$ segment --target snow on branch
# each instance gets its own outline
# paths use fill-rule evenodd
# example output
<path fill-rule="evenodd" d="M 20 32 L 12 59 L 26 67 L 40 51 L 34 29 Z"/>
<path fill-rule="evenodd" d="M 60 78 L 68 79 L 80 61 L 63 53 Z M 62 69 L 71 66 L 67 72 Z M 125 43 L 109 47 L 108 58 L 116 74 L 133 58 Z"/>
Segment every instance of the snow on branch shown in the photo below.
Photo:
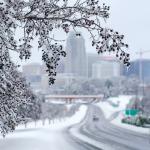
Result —
<path fill-rule="evenodd" d="M 129 54 L 124 51 L 129 46 L 123 42 L 124 36 L 113 30 L 102 26 L 101 24 L 102 20 L 106 20 L 109 16 L 109 11 L 110 7 L 104 4 L 100 4 L 100 0 L 74 0 L 76 1 L 68 0 L 4 0 L 0 4 L 0 18 L 1 22 L 0 29 L 0 45 L 4 45 L 8 49 L 17 51 L 20 55 L 20 59 L 30 59 L 32 47 L 31 43 L 37 36 L 38 40 L 38 48 L 42 50 L 43 54 L 42 58 L 46 64 L 49 77 L 49 84 L 53 84 L 55 80 L 56 72 L 56 68 L 61 56 L 66 56 L 65 52 L 58 39 L 52 38 L 52 32 L 55 30 L 59 30 L 63 29 L 65 33 L 69 33 L 70 29 L 83 28 L 87 30 L 90 34 L 92 39 L 91 43 L 97 50 L 98 54 L 106 52 L 115 52 L 117 57 L 122 60 L 125 65 L 129 66 Z M 15 32 L 14 32 L 17 27 L 23 29 L 22 36 L 19 40 L 19 42 L 15 41 Z"/>

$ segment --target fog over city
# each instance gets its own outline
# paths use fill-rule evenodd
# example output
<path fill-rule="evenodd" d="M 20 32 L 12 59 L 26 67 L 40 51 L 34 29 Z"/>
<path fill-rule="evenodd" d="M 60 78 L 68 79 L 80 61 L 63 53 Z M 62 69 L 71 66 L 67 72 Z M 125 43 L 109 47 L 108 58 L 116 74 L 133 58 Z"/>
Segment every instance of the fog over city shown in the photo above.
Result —
<path fill-rule="evenodd" d="M 134 53 L 142 50 L 145 51 L 150 50 L 149 38 L 150 32 L 150 27 L 149 29 L 150 24 L 150 20 L 148 16 L 149 13 L 150 15 L 150 10 L 149 8 L 150 4 L 150 0 L 115 0 L 103 0 L 108 6 L 109 4 L 111 8 L 110 11 L 110 17 L 107 21 L 107 26 L 111 27 L 116 30 L 125 35 L 125 39 L 129 45 L 129 51 L 131 55 L 131 59 L 135 59 L 139 58 L 139 56 Z M 34 47 L 32 53 L 36 55 L 32 55 L 31 59 L 27 61 L 22 61 L 22 62 L 18 59 L 18 55 L 17 55 L 13 53 L 12 56 L 13 60 L 19 63 L 19 64 L 23 64 L 35 62 L 42 63 L 40 57 L 41 59 L 41 52 L 37 50 L 37 46 L 36 42 L 32 44 L 34 45 Z M 96 53 L 95 49 L 91 46 L 90 41 L 90 36 L 85 30 L 81 29 L 78 30 L 82 32 L 82 33 L 85 39 L 85 41 L 86 51 L 90 53 Z M 67 36 L 67 34 L 62 33 L 64 32 L 60 32 L 55 34 L 55 37 L 59 39 L 66 40 Z M 150 58 L 150 53 L 144 54 L 143 58 Z M 65 41 L 64 43 L 64 48 L 65 46 Z"/>
<path fill-rule="evenodd" d="M 150 150 L 150 37 L 149 39 L 150 31 L 150 0 L 0 0 L 0 101 L 0 150 Z"/>

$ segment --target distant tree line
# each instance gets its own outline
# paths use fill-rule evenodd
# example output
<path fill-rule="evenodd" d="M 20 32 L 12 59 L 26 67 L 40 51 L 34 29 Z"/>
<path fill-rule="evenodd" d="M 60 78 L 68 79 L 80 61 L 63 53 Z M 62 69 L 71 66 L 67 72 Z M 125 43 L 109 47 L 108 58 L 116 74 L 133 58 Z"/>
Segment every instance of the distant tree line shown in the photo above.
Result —
<path fill-rule="evenodd" d="M 70 83 L 65 85 L 60 91 L 58 86 L 58 91 L 56 87 L 55 90 L 53 90 L 51 94 L 59 94 L 82 95 L 91 95 L 96 94 L 94 95 L 103 94 L 107 97 L 114 96 L 116 96 L 121 94 L 125 94 L 127 95 L 131 94 L 133 95 L 137 95 L 140 89 L 139 88 L 140 81 L 135 77 L 134 76 L 129 78 L 125 77 L 121 77 L 106 79 L 75 79 L 70 82 Z"/>

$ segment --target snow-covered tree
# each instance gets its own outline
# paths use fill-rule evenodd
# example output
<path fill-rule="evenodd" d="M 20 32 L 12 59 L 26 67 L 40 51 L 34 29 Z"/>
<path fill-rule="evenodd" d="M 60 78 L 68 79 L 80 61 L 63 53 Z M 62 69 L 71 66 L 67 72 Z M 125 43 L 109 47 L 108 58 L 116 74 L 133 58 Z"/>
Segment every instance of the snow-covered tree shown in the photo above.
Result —
<path fill-rule="evenodd" d="M 105 82 L 105 87 L 107 88 L 108 94 L 107 96 L 109 96 L 107 97 L 111 96 L 111 89 L 113 86 L 113 84 L 108 78 Z"/>
<path fill-rule="evenodd" d="M 19 108 L 19 115 L 22 116 L 26 119 L 25 122 L 29 121 L 28 120 L 32 121 L 36 121 L 35 122 L 40 119 L 42 111 L 41 108 L 42 103 L 41 99 L 39 99 L 30 89 L 29 93 L 30 91 L 30 102 L 26 105 L 21 105 Z"/>
<path fill-rule="evenodd" d="M 65 56 L 66 54 L 62 46 L 61 41 L 55 39 L 54 32 L 62 30 L 66 33 L 68 33 L 70 29 L 77 30 L 78 28 L 82 28 L 88 31 L 90 35 L 91 40 L 91 44 L 95 47 L 98 53 L 109 52 L 115 52 L 117 57 L 124 62 L 125 65 L 129 66 L 129 54 L 123 50 L 129 46 L 123 42 L 124 36 L 113 30 L 102 26 L 101 23 L 102 19 L 106 20 L 109 16 L 109 7 L 104 4 L 100 6 L 100 2 L 97 0 L 75 0 L 74 2 L 71 0 L 5 0 L 1 0 L 0 5 L 0 73 L 0 129 L 4 136 L 8 132 L 13 130 L 18 123 L 20 122 L 21 118 L 18 113 L 18 107 L 30 99 L 28 89 L 23 79 L 16 70 L 16 66 L 11 62 L 9 55 L 9 51 L 16 51 L 19 55 L 20 59 L 30 59 L 32 48 L 32 42 L 34 39 L 38 39 L 38 47 L 42 52 L 42 58 L 45 63 L 47 67 L 47 71 L 49 75 L 49 83 L 52 84 L 54 83 L 56 74 L 56 68 L 61 56 Z M 77 32 L 76 37 L 81 35 Z M 18 35 L 20 36 L 18 40 Z"/>
<path fill-rule="evenodd" d="M 81 105 L 79 104 L 75 104 L 71 106 L 66 113 L 66 116 L 70 117 L 74 115 L 80 108 Z"/>
<path fill-rule="evenodd" d="M 45 0 L 2 0 L 0 3 L 0 19 L 1 23 L 0 30 L 0 46 L 8 50 L 12 50 L 18 52 L 20 59 L 29 59 L 31 55 L 32 46 L 32 42 L 35 38 L 38 39 L 38 48 L 42 50 L 42 57 L 47 67 L 47 71 L 49 74 L 49 83 L 52 84 L 54 83 L 56 74 L 56 68 L 60 59 L 60 56 L 65 56 L 66 54 L 63 50 L 63 48 L 59 40 L 55 39 L 53 31 L 58 31 L 63 29 L 65 33 L 68 33 L 70 29 L 74 29 L 76 31 L 77 28 L 82 28 L 87 30 L 91 36 L 91 43 L 96 49 L 98 53 L 109 52 L 116 52 L 116 56 L 121 60 L 129 67 L 129 54 L 124 51 L 124 48 L 126 48 L 129 46 L 123 42 L 124 36 L 113 30 L 109 28 L 104 27 L 101 25 L 102 19 L 106 20 L 109 16 L 109 7 L 104 4 L 100 4 L 99 0 L 77 0 L 73 1 L 69 0 L 49 0 L 51 1 Z M 21 33 L 21 38 L 20 36 L 19 41 L 15 40 L 18 28 Z M 80 34 L 78 33 L 75 35 L 80 36 Z"/>
<path fill-rule="evenodd" d="M 28 88 L 28 87 L 25 82 L 24 78 L 21 77 L 21 74 L 16 71 L 16 68 L 12 62 L 7 59 L 10 57 L 5 57 L 1 56 L 0 59 L 6 59 L 6 63 L 0 70 L 0 112 L 0 130 L 3 136 L 7 133 L 14 130 L 17 125 L 23 121 L 24 121 L 24 116 L 19 115 L 19 107 L 22 105 L 26 106 L 29 101 L 30 103 L 30 94 Z M 2 60 L 1 61 L 2 63 Z"/>
<path fill-rule="evenodd" d="M 22 75 L 17 70 L 17 66 L 14 65 L 10 59 L 8 50 L 4 45 L 0 50 L 0 67 L 1 65 L 0 72 L 0 131 L 4 137 L 8 132 L 9 132 L 13 131 L 17 125 L 25 121 L 27 117 L 31 117 L 34 120 L 38 118 L 38 112 L 40 108 L 39 103 L 35 101 L 35 96 L 32 92 L 28 85 L 27 86 L 26 81 Z M 20 108 L 22 108 L 21 113 L 20 112 Z"/>
<path fill-rule="evenodd" d="M 66 106 L 64 104 L 60 104 L 46 103 L 42 103 L 42 112 L 41 119 L 45 120 L 46 119 L 52 120 L 55 119 L 65 117 L 66 110 Z"/>

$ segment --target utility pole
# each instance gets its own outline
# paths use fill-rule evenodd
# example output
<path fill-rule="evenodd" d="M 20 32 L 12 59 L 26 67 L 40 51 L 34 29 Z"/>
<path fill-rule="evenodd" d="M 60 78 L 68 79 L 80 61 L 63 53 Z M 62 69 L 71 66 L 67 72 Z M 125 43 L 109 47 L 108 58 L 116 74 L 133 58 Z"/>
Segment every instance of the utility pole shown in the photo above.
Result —
<path fill-rule="evenodd" d="M 143 58 L 143 54 L 148 53 L 150 53 L 150 50 L 144 51 L 140 50 L 142 51 L 136 52 L 137 55 L 139 55 L 139 75 L 140 83 L 142 87 L 143 92 L 142 90 L 142 96 L 144 96 L 144 83 L 143 70 L 143 66 L 142 62 Z"/>
<path fill-rule="evenodd" d="M 143 56 L 143 52 L 141 50 L 139 53 L 139 58 L 140 56 L 139 61 L 139 75 L 140 81 L 143 85 L 143 72 L 142 74 L 143 70 L 142 59 L 143 59 L 142 56 Z"/>

